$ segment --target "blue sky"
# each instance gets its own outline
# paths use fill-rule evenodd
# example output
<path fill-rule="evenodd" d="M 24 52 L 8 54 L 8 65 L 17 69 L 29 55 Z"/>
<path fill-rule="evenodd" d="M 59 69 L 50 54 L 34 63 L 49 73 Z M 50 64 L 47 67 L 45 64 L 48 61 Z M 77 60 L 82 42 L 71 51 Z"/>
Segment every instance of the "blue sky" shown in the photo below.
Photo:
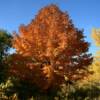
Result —
<path fill-rule="evenodd" d="M 14 31 L 18 31 L 18 26 L 19 28 L 20 24 L 28 24 L 35 16 L 39 10 L 40 9 L 45 6 L 52 3 L 58 5 L 62 11 L 67 11 L 70 16 L 70 17 L 73 21 L 73 22 L 77 28 L 82 29 L 84 29 L 84 33 L 86 37 L 87 36 L 86 40 L 92 43 L 89 51 L 93 53 L 96 51 L 96 47 L 95 47 L 91 38 L 91 32 L 92 28 L 99 28 L 100 26 L 100 0 L 0 0 L 0 28 L 6 29 L 8 31 L 12 33 Z"/>

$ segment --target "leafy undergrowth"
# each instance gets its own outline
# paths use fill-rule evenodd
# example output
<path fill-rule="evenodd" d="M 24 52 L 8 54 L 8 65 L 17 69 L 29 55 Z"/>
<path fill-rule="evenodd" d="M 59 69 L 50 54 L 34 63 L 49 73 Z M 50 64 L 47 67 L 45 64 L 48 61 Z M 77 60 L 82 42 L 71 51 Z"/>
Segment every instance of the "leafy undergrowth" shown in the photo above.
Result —
<path fill-rule="evenodd" d="M 48 92 L 44 92 L 40 91 L 36 88 L 25 83 L 20 83 L 19 80 L 13 78 L 9 78 L 6 82 L 0 84 L 0 100 L 100 100 L 100 86 L 99 86 L 100 84 L 96 83 L 86 84 L 81 86 L 80 87 L 78 83 L 74 84 L 62 84 L 58 90 L 52 90 Z"/>

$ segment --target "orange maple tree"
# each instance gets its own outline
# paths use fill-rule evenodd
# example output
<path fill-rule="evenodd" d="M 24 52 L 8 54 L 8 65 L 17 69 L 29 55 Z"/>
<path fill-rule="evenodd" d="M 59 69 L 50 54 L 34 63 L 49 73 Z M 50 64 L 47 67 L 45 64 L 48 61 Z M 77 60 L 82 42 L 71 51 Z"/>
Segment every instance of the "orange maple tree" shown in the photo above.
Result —
<path fill-rule="evenodd" d="M 42 89 L 48 89 L 53 86 L 60 86 L 58 85 L 65 81 L 65 76 L 70 80 L 76 80 L 84 77 L 87 73 L 87 66 L 92 63 L 92 58 L 90 54 L 87 53 L 89 45 L 89 43 L 85 42 L 83 32 L 74 27 L 74 26 L 67 13 L 63 12 L 55 5 L 50 5 L 41 9 L 34 19 L 27 25 L 21 25 L 19 29 L 19 34 L 14 33 L 13 46 L 16 50 L 16 54 L 12 55 L 11 68 L 10 72 L 14 75 L 19 77 L 20 79 L 25 80 L 37 86 Z"/>

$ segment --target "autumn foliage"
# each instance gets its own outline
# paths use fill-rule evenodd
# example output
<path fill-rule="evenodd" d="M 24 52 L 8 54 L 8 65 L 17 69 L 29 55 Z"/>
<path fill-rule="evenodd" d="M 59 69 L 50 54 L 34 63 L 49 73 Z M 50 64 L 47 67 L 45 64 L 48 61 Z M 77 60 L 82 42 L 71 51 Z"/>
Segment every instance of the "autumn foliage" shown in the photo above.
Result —
<path fill-rule="evenodd" d="M 13 46 L 16 50 L 16 54 L 12 55 L 12 60 L 10 63 L 11 68 L 9 72 L 18 77 L 22 80 L 25 80 L 30 83 L 34 85 L 34 84 L 38 87 L 42 89 L 49 89 L 50 87 L 57 86 L 63 82 L 65 81 L 65 77 L 66 77 L 70 80 L 76 80 L 82 78 L 86 75 L 87 75 L 87 66 L 92 62 L 92 58 L 90 54 L 87 53 L 89 45 L 89 43 L 84 40 L 83 32 L 74 27 L 74 26 L 67 13 L 63 12 L 55 5 L 50 5 L 41 9 L 36 17 L 27 25 L 21 25 L 19 29 L 19 34 L 17 33 L 14 34 L 13 45 Z"/>

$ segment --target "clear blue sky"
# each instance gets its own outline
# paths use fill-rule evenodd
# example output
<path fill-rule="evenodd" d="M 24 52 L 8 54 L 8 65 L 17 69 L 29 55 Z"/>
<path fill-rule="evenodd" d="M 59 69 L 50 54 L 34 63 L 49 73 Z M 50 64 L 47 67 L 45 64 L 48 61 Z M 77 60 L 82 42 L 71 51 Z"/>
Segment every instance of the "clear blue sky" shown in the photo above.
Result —
<path fill-rule="evenodd" d="M 28 24 L 35 16 L 39 10 L 40 9 L 46 5 L 53 3 L 58 5 L 62 11 L 68 11 L 68 12 L 76 27 L 78 27 L 80 29 L 84 29 L 84 33 L 87 37 L 86 40 L 92 43 L 93 43 L 91 39 L 90 35 L 91 33 L 91 29 L 95 27 L 98 28 L 100 27 L 100 0 L 0 0 L 0 28 L 6 29 L 8 31 L 12 33 L 14 31 L 18 31 L 18 26 L 19 28 L 20 24 Z M 96 47 L 92 44 L 90 48 L 90 52 L 94 53 L 96 49 Z"/>

